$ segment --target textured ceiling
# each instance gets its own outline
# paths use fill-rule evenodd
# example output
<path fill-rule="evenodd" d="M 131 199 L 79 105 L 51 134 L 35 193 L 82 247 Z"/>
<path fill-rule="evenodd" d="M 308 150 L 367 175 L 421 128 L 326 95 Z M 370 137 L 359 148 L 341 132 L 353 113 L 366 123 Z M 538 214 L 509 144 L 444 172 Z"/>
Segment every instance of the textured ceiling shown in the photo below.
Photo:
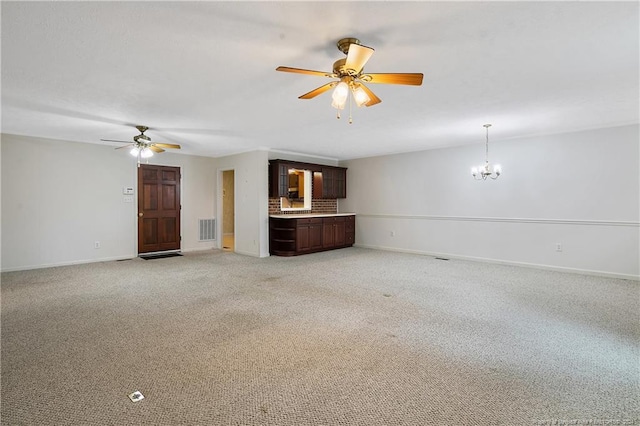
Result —
<path fill-rule="evenodd" d="M 130 140 L 137 132 L 132 125 L 147 125 L 152 141 L 180 143 L 185 153 L 215 157 L 262 148 L 344 159 L 484 142 L 483 123 L 492 123 L 490 138 L 495 140 L 637 123 L 639 119 L 639 2 L 99 2 L 1 2 L 2 21 L 2 133 L 7 133 L 101 144 L 100 138 Z M 356 37 L 376 51 L 365 67 L 368 72 L 421 72 L 425 75 L 423 86 L 369 85 L 383 102 L 370 108 L 354 108 L 352 125 L 344 118 L 337 121 L 329 92 L 309 101 L 296 97 L 330 81 L 324 77 L 275 72 L 277 65 L 331 71 L 333 62 L 345 56 L 334 45 L 342 37 Z"/>

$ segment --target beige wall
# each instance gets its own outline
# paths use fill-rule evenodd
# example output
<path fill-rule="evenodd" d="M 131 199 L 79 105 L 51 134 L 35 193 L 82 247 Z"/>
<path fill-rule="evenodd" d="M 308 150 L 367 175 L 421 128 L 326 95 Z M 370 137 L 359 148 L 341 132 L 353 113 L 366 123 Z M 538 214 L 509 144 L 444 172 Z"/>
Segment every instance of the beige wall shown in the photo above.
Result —
<path fill-rule="evenodd" d="M 498 180 L 474 181 L 469 169 L 484 159 L 484 144 L 351 160 L 340 165 L 348 167 L 348 199 L 339 200 L 339 210 L 356 212 L 356 246 L 525 265 L 638 279 L 640 270 L 640 168 L 639 164 L 640 150 L 639 126 L 633 125 L 564 134 L 491 142 L 490 162 L 502 164 L 503 173 Z"/>
<path fill-rule="evenodd" d="M 1 152 L 2 250 L 1 267 L 3 271 L 137 257 L 137 162 L 124 150 L 115 150 L 111 146 L 36 138 L 2 134 Z M 214 159 L 166 152 L 151 158 L 149 163 L 180 167 L 182 176 L 181 193 L 181 249 L 185 251 L 209 249 L 215 247 L 215 241 L 199 242 L 198 219 L 215 217 L 215 202 L 216 180 Z M 136 192 L 131 203 L 124 200 L 123 187 L 134 187 Z M 95 241 L 100 241 L 100 249 L 93 248 Z"/>

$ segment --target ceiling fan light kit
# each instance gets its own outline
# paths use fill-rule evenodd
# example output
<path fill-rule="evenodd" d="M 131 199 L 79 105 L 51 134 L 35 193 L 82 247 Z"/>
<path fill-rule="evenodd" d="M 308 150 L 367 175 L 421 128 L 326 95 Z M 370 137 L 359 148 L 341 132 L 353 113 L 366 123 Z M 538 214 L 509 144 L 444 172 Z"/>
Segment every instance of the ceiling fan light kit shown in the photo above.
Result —
<path fill-rule="evenodd" d="M 488 130 L 491 124 L 486 124 L 482 126 L 486 128 L 485 162 L 484 165 L 472 168 L 471 173 L 475 180 L 485 180 L 488 178 L 495 180 L 502 174 L 502 170 L 500 165 L 491 166 L 489 162 L 488 151 L 489 139 L 488 134 Z"/>
<path fill-rule="evenodd" d="M 138 159 L 138 166 L 140 163 L 141 158 L 147 159 L 151 157 L 156 153 L 160 153 L 166 150 L 163 148 L 178 149 L 182 147 L 177 144 L 172 144 L 152 142 L 150 137 L 143 133 L 148 130 L 148 126 L 137 125 L 136 128 L 141 134 L 133 137 L 133 142 L 123 141 L 119 140 L 101 139 L 101 141 L 123 143 L 128 144 L 114 149 L 122 149 L 131 146 L 130 154 Z"/>
<path fill-rule="evenodd" d="M 299 99 L 311 99 L 333 88 L 331 107 L 337 108 L 337 118 L 340 119 L 340 110 L 344 109 L 349 101 L 349 123 L 352 124 L 351 109 L 352 99 L 358 107 L 369 107 L 382 102 L 364 83 L 412 85 L 421 86 L 424 74 L 418 73 L 386 73 L 364 74 L 364 66 L 374 52 L 373 48 L 363 46 L 357 38 L 350 37 L 341 39 L 337 43 L 338 49 L 348 57 L 333 62 L 333 73 L 281 66 L 275 69 L 279 71 L 312 75 L 339 79 L 339 81 L 328 83 L 300 96 Z"/>

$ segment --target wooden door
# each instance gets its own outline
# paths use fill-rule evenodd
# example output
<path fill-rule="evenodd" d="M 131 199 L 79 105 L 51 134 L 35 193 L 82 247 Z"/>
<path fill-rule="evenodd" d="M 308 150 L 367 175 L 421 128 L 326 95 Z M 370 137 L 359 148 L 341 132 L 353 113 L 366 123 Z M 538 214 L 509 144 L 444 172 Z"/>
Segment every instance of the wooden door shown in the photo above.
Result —
<path fill-rule="evenodd" d="M 138 171 L 138 253 L 144 253 L 180 249 L 180 168 L 141 164 Z"/>

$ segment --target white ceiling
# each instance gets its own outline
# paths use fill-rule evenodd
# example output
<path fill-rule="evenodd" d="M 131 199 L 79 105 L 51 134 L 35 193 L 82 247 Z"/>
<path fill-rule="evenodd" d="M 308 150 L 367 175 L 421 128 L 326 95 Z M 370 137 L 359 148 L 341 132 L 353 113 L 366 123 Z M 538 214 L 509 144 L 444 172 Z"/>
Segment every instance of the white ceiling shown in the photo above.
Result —
<path fill-rule="evenodd" d="M 336 159 L 345 159 L 484 142 L 484 123 L 492 123 L 491 141 L 635 123 L 639 122 L 639 2 L 113 2 L 1 2 L 2 23 L 2 133 L 6 133 L 101 144 L 100 138 L 129 140 L 137 133 L 132 125 L 147 125 L 152 141 L 180 143 L 185 153 L 215 157 L 258 149 L 298 152 Z M 296 97 L 330 81 L 322 77 L 276 72 L 279 65 L 331 72 L 333 62 L 345 56 L 334 45 L 342 37 L 356 37 L 376 51 L 365 67 L 368 72 L 422 72 L 424 76 L 423 86 L 368 85 L 384 102 L 369 108 L 355 108 L 352 125 L 336 119 L 329 92 L 307 101 Z"/>

